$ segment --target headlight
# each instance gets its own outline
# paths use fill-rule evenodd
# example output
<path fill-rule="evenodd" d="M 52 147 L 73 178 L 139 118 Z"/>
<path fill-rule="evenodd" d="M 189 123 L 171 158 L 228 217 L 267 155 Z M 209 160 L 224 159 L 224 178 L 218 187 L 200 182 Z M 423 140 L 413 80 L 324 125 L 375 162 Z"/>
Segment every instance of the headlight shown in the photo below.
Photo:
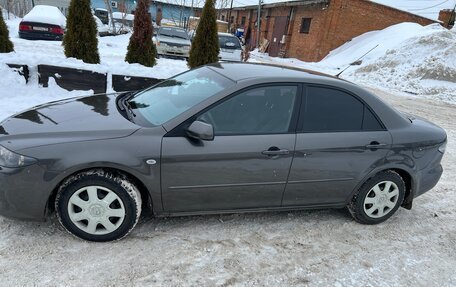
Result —
<path fill-rule="evenodd" d="M 442 153 L 443 154 L 445 153 L 446 149 L 447 142 L 443 143 L 438 149 L 438 151 Z"/>
<path fill-rule="evenodd" d="M 0 166 L 5 167 L 11 168 L 20 167 L 31 165 L 37 162 L 37 160 L 36 159 L 17 154 L 7 149 L 2 146 L 0 146 Z"/>

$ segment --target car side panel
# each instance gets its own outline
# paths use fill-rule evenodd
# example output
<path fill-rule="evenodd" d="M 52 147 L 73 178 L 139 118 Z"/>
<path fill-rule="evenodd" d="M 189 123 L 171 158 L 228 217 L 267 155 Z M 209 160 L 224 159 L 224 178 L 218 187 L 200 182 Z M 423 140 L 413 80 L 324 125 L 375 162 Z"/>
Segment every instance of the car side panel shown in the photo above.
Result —
<path fill-rule="evenodd" d="M 371 132 L 351 132 L 329 133 L 298 133 L 295 154 L 283 200 L 282 206 L 331 204 L 344 202 L 364 176 L 378 166 L 384 164 L 385 158 L 391 145 L 391 135 L 386 131 L 375 131 Z M 374 140 L 387 145 L 380 148 L 373 149 L 365 147 Z"/>
<path fill-rule="evenodd" d="M 41 209 L 43 217 L 47 201 L 53 190 L 67 177 L 82 170 L 97 168 L 110 168 L 125 172 L 134 176 L 143 183 L 149 193 L 153 206 L 155 212 L 160 213 L 162 210 L 160 184 L 160 155 L 161 139 L 165 131 L 160 127 L 150 129 L 141 129 L 132 135 L 123 138 L 56 144 L 34 148 L 23 149 L 21 152 L 25 155 L 39 159 L 39 164 L 44 170 L 42 177 L 38 182 L 44 182 L 46 187 L 42 193 L 42 200 L 35 202 L 36 208 Z M 155 164 L 146 164 L 149 159 L 156 161 Z M 29 185 L 28 191 L 33 190 L 33 185 Z"/>
<path fill-rule="evenodd" d="M 268 207 L 280 207 L 282 197 L 291 164 L 295 141 L 295 134 L 285 134 L 281 135 L 231 136 L 216 136 L 214 141 L 195 141 L 185 137 L 164 137 L 162 152 L 162 189 L 164 210 L 169 213 L 202 211 Z M 278 156 L 268 156 L 261 153 L 268 149 L 273 145 L 290 151 L 290 155 Z"/>

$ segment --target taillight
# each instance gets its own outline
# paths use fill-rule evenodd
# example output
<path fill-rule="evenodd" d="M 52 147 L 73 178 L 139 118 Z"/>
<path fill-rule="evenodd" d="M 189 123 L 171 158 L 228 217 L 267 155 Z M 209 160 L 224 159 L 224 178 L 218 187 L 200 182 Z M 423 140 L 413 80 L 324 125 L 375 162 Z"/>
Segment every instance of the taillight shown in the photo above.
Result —
<path fill-rule="evenodd" d="M 62 35 L 64 34 L 64 30 L 62 28 L 58 27 L 52 27 L 54 28 L 50 28 L 50 32 L 53 33 L 58 34 L 62 34 Z"/>
<path fill-rule="evenodd" d="M 19 26 L 19 30 L 22 31 L 28 31 L 32 30 L 32 26 L 23 24 L 20 24 Z"/>
<path fill-rule="evenodd" d="M 439 152 L 443 154 L 444 154 L 446 150 L 447 142 L 445 141 L 438 149 Z"/>

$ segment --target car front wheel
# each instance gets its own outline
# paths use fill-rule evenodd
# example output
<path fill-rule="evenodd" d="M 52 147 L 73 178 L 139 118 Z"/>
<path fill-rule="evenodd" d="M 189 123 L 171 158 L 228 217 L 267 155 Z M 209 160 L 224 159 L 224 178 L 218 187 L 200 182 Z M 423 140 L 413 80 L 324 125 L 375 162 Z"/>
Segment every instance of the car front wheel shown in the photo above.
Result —
<path fill-rule="evenodd" d="M 56 197 L 55 206 L 58 219 L 64 228 L 72 234 L 85 240 L 103 242 L 121 239 L 129 233 L 138 222 L 141 211 L 141 196 L 139 191 L 136 186 L 129 181 L 125 176 L 101 170 L 91 170 L 71 177 L 65 181 L 59 189 Z"/>
<path fill-rule="evenodd" d="M 386 220 L 395 213 L 402 203 L 405 195 L 405 183 L 399 174 L 393 171 L 385 171 L 378 174 L 366 181 L 360 189 L 358 193 L 354 196 L 351 202 L 348 206 L 349 211 L 357 222 L 365 224 L 377 224 Z"/>

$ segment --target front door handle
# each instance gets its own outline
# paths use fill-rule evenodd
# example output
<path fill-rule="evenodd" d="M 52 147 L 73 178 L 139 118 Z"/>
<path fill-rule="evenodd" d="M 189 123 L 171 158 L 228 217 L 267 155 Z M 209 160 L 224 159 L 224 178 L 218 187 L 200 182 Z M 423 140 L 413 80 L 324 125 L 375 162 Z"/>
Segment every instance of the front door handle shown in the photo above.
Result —
<path fill-rule="evenodd" d="M 285 155 L 289 155 L 290 153 L 290 151 L 286 149 L 281 149 L 277 147 L 273 146 L 274 147 L 270 147 L 268 150 L 262 151 L 263 156 L 264 155 L 271 156 Z"/>
<path fill-rule="evenodd" d="M 384 143 L 380 143 L 376 141 L 372 141 L 370 144 L 366 145 L 366 148 L 373 149 L 380 148 L 385 146 L 388 145 Z"/>

